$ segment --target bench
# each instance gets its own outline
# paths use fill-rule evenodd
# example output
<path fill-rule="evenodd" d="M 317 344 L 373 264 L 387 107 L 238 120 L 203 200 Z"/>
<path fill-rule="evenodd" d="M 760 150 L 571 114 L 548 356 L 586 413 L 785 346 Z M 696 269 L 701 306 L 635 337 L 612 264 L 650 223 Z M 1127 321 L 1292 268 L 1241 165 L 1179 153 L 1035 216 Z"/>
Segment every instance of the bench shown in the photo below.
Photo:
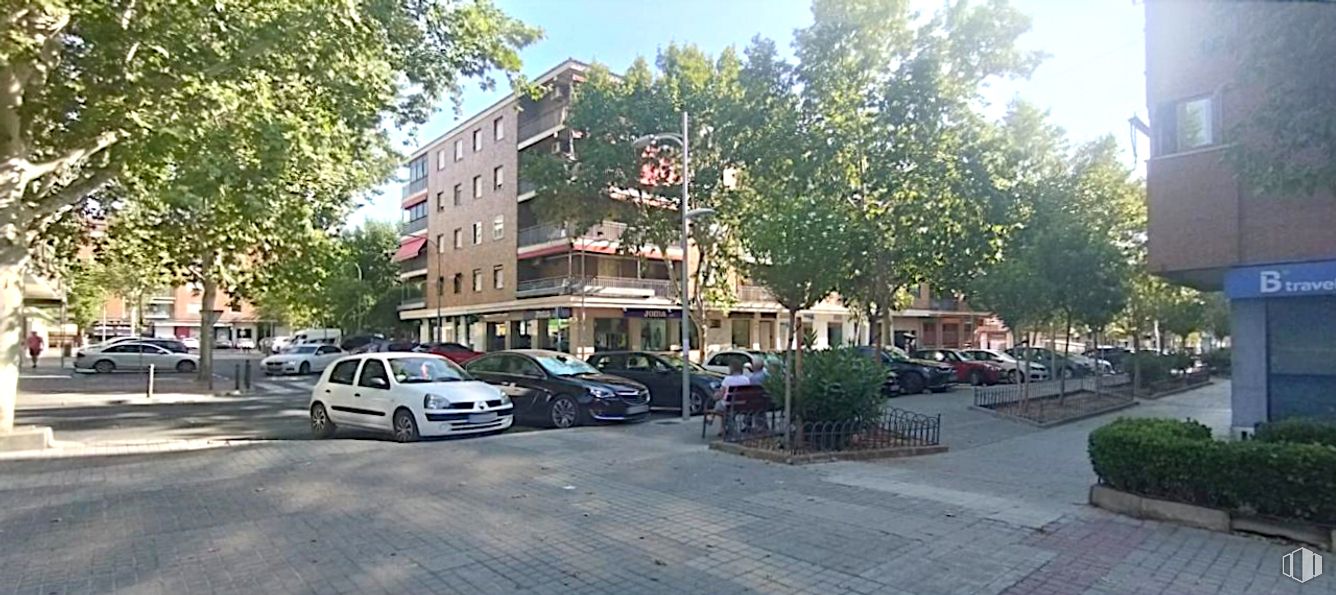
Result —
<path fill-rule="evenodd" d="M 702 439 L 707 436 L 712 417 L 722 417 L 724 436 L 734 435 L 738 430 L 739 422 L 748 421 L 764 423 L 764 415 L 772 409 L 772 400 L 760 385 L 726 386 L 723 396 L 725 407 L 722 413 L 714 410 L 713 406 L 707 406 L 702 416 Z"/>

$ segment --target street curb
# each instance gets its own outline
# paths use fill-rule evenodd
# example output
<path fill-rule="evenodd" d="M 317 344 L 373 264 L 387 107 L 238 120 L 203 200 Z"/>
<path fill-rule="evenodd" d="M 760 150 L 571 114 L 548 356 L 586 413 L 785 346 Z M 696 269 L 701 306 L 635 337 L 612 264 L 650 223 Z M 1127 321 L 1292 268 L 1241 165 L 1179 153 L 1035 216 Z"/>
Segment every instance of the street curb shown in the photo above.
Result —
<path fill-rule="evenodd" d="M 794 465 L 840 461 L 851 461 L 918 456 L 947 452 L 949 448 L 945 445 L 897 447 L 891 448 L 793 455 L 786 453 L 748 447 L 716 440 L 709 443 L 708 449 L 766 461 Z"/>
<path fill-rule="evenodd" d="M 1046 422 L 1041 422 L 1010 415 L 984 407 L 970 405 L 969 409 L 980 411 L 999 418 L 1018 422 L 1042 429 L 1053 427 L 1084 420 L 1139 405 L 1137 401 L 1133 400 L 1129 402 L 1116 404 L 1068 418 Z"/>
<path fill-rule="evenodd" d="M 1336 528 L 1306 522 L 1249 516 L 1232 511 L 1143 496 L 1119 490 L 1100 484 L 1095 484 L 1090 487 L 1089 498 L 1090 505 L 1112 512 L 1138 518 L 1166 522 L 1225 533 L 1248 533 L 1283 539 L 1315 546 L 1330 551 L 1336 551 Z"/>

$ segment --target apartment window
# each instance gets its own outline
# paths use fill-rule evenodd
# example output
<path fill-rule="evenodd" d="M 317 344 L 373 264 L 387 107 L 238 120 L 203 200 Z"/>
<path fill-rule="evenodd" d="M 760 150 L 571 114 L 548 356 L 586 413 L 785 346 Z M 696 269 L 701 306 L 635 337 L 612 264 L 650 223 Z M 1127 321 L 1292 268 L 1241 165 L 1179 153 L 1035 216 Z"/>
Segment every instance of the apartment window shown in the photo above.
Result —
<path fill-rule="evenodd" d="M 493 240 L 501 240 L 504 236 L 504 215 L 497 215 L 493 222 Z"/>
<path fill-rule="evenodd" d="M 464 147 L 462 139 L 457 139 L 454 144 L 454 161 L 458 162 L 463 160 L 464 153 Z"/>
<path fill-rule="evenodd" d="M 494 289 L 504 289 L 504 279 L 503 266 L 497 265 L 493 267 L 492 275 L 493 279 L 493 285 Z"/>
<path fill-rule="evenodd" d="M 462 184 L 455 184 L 453 188 L 453 202 L 454 206 L 461 206 L 462 202 Z"/>
<path fill-rule="evenodd" d="M 437 152 L 437 162 L 438 170 L 442 170 L 445 169 L 447 161 L 447 155 L 445 150 L 441 150 Z"/>
<path fill-rule="evenodd" d="M 426 217 L 427 217 L 427 204 L 425 201 L 417 204 L 411 207 L 405 211 L 405 221 L 410 222 L 417 221 Z"/>
<path fill-rule="evenodd" d="M 482 243 L 483 233 L 483 228 L 481 222 L 475 222 L 472 229 L 473 235 L 473 244 L 478 245 Z"/>
<path fill-rule="evenodd" d="M 409 178 L 410 182 L 415 182 L 423 179 L 427 177 L 427 156 L 423 155 L 409 163 Z"/>
<path fill-rule="evenodd" d="M 445 203 L 444 192 L 438 192 L 436 195 L 436 202 L 438 211 L 443 211 L 445 208 Z"/>
<path fill-rule="evenodd" d="M 437 234 L 436 239 L 436 245 L 438 253 L 444 253 L 445 249 L 444 244 L 444 234 Z"/>
<path fill-rule="evenodd" d="M 482 197 L 482 185 L 481 176 L 474 176 L 472 181 L 473 183 L 473 195 L 475 199 Z"/>
<path fill-rule="evenodd" d="M 482 133 L 481 129 L 475 129 L 472 134 L 472 140 L 473 152 L 477 152 L 481 151 L 482 145 Z"/>
<path fill-rule="evenodd" d="M 1172 154 L 1212 145 L 1219 142 L 1216 126 L 1214 99 L 1208 95 L 1167 104 L 1158 109 L 1161 120 L 1159 127 L 1162 154 Z"/>
<path fill-rule="evenodd" d="M 454 248 L 459 249 L 463 247 L 463 243 L 462 228 L 455 228 L 453 232 L 453 242 Z"/>
<path fill-rule="evenodd" d="M 456 273 L 453 277 L 452 281 L 453 291 L 456 295 L 462 292 L 462 273 Z"/>
<path fill-rule="evenodd" d="M 473 277 L 473 292 L 481 292 L 483 288 L 483 274 L 481 269 L 473 269 L 472 273 Z"/>
<path fill-rule="evenodd" d="M 498 117 L 493 120 L 492 126 L 493 130 L 494 140 L 504 140 L 504 121 L 503 117 Z"/>
<path fill-rule="evenodd" d="M 496 166 L 493 171 L 493 176 L 494 190 L 502 188 L 504 179 L 504 166 Z"/>

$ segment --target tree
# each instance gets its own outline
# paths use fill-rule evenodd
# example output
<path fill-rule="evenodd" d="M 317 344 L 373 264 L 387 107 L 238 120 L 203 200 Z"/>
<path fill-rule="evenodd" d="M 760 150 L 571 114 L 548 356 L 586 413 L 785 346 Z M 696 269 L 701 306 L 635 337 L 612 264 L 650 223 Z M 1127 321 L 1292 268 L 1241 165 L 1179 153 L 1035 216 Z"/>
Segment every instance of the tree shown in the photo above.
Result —
<path fill-rule="evenodd" d="M 1328 66 L 1336 40 L 1336 11 L 1325 2 L 1224 4 L 1215 8 L 1224 19 L 1222 47 L 1235 57 L 1237 78 L 1243 88 L 1257 91 L 1261 98 L 1227 134 L 1230 145 L 1228 158 L 1243 180 L 1260 192 L 1285 196 L 1311 196 L 1319 193 L 1336 194 L 1336 110 L 1331 109 L 1336 92 L 1336 80 L 1329 76 L 1313 76 Z"/>
<path fill-rule="evenodd" d="M 440 97 L 457 94 L 462 79 L 484 75 L 493 68 L 513 73 L 519 65 L 517 49 L 535 39 L 539 32 L 505 16 L 486 0 L 464 3 L 409 2 L 332 5 L 281 0 L 227 4 L 212 2 L 42 2 L 20 0 L 7 6 L 0 35 L 0 321 L 0 432 L 11 428 L 20 344 L 16 322 L 21 300 L 17 285 L 33 244 L 47 225 L 113 179 L 127 174 L 139 178 L 152 165 L 176 178 L 176 167 L 189 161 L 179 142 L 200 146 L 199 125 L 215 133 L 228 118 L 253 111 L 266 113 L 264 138 L 270 144 L 286 141 L 310 154 L 312 136 L 293 133 L 316 129 L 366 142 L 383 122 L 422 122 Z M 307 173 L 314 179 L 329 164 L 324 162 Z"/>
<path fill-rule="evenodd" d="M 622 77 L 615 76 L 601 65 L 594 65 L 581 85 L 568 114 L 567 125 L 580 134 L 572 155 L 528 155 L 524 164 L 527 178 L 537 186 L 535 208 L 544 219 L 562 222 L 573 235 L 607 219 L 626 225 L 617 239 L 620 252 L 628 254 L 654 254 L 666 263 L 670 281 L 670 295 L 680 300 L 680 276 L 685 269 L 693 289 L 685 309 L 699 336 L 704 337 L 707 311 L 728 307 L 733 301 L 732 285 L 737 259 L 737 212 L 732 191 L 722 182 L 734 131 L 740 60 L 730 48 L 714 60 L 695 47 L 671 45 L 659 53 L 654 70 L 645 59 L 637 59 Z M 681 131 L 681 112 L 690 113 L 690 208 L 712 208 L 716 214 L 708 221 L 692 225 L 689 232 L 697 266 L 675 266 L 670 250 L 680 242 L 681 158 L 679 147 L 665 143 L 639 153 L 631 143 L 645 134 Z"/>

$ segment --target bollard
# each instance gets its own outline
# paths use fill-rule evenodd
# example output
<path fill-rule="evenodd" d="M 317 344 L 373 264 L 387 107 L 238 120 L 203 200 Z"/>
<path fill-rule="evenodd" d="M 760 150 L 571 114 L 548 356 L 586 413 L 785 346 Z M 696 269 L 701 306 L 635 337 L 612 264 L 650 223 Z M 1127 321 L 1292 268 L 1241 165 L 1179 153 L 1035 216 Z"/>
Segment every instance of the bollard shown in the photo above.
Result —
<path fill-rule="evenodd" d="M 235 391 L 240 392 L 242 387 L 241 370 L 241 364 L 237 363 L 239 364 L 234 364 L 234 383 Z"/>
<path fill-rule="evenodd" d="M 252 360 L 249 359 L 245 360 L 244 377 L 244 388 L 246 392 L 250 392 L 253 388 L 252 381 Z"/>
<path fill-rule="evenodd" d="M 156 366 L 151 363 L 148 367 L 147 383 L 146 398 L 153 399 L 154 388 L 155 370 Z"/>

